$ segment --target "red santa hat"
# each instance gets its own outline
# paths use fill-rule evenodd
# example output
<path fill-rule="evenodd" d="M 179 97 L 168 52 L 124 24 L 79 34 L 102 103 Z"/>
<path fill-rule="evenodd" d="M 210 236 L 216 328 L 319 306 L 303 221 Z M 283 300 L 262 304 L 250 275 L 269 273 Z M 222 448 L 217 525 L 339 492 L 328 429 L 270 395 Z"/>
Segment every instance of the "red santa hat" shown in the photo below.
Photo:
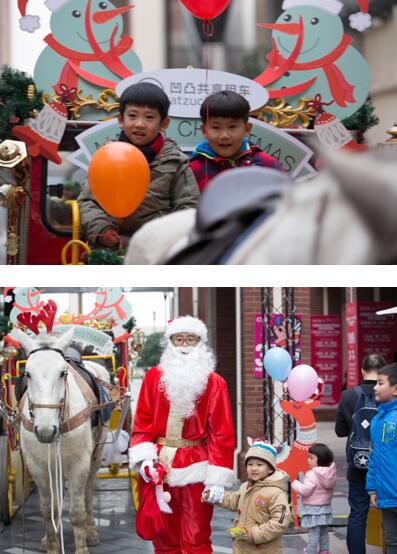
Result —
<path fill-rule="evenodd" d="M 324 9 L 332 14 L 337 15 L 339 14 L 343 7 L 343 3 L 338 0 L 284 0 L 282 7 L 284 10 L 298 6 L 312 6 Z M 359 12 L 349 16 L 349 21 L 352 28 L 361 32 L 372 26 L 372 19 L 368 11 L 369 0 L 356 0 L 360 8 Z"/>
<path fill-rule="evenodd" d="M 208 333 L 206 325 L 199 319 L 188 315 L 176 318 L 168 323 L 165 333 L 166 338 L 169 339 L 173 335 L 181 333 L 189 333 L 200 337 L 201 341 L 205 343 L 208 339 Z"/>
<path fill-rule="evenodd" d="M 18 4 L 18 8 L 21 15 L 22 16 L 19 20 L 19 24 L 21 29 L 28 32 L 33 33 L 40 27 L 40 16 L 27 14 L 26 13 L 29 0 L 17 0 Z M 70 0 L 45 0 L 44 3 L 49 10 L 54 11 L 58 9 L 68 2 Z"/>

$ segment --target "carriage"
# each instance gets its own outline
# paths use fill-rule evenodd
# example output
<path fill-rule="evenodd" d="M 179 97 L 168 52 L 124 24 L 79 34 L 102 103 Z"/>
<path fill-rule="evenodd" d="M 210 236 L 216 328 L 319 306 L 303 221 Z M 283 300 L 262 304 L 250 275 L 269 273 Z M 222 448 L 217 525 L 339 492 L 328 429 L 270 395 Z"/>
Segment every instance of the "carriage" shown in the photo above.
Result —
<path fill-rule="evenodd" d="M 27 470 L 25 462 L 21 454 L 21 437 L 20 428 L 22 409 L 19 408 L 23 401 L 19 402 L 23 393 L 26 359 L 20 359 L 18 351 L 13 344 L 8 344 L 2 351 L 4 358 L 0 367 L 1 386 L 0 403 L 0 522 L 4 525 L 10 524 L 13 516 L 16 511 L 24 502 L 32 489 L 32 481 Z M 113 352 L 106 354 L 100 354 L 89 352 L 93 349 L 88 347 L 81 357 L 81 362 L 100 364 L 109 376 L 108 394 L 105 398 L 112 411 L 106 424 L 107 431 L 105 445 L 110 451 L 96 474 L 97 479 L 122 478 L 129 478 L 134 505 L 137 508 L 137 477 L 135 473 L 129 473 L 126 456 L 112 454 L 113 440 L 115 444 L 120 434 L 124 433 L 124 451 L 128 442 L 128 433 L 122 431 L 123 426 L 129 428 L 131 421 L 131 396 L 128 390 L 128 358 L 131 354 L 126 341 L 114 345 Z M 104 335 L 106 341 L 111 340 L 104 331 L 95 330 L 95 333 Z M 101 327 L 106 327 L 106 322 L 101 322 Z"/>
<path fill-rule="evenodd" d="M 4 236 L 3 247 L 0 246 L 0 264 L 57 265 L 77 265 L 92 252 L 86 243 L 80 240 L 80 219 L 77 198 L 87 178 L 86 169 L 80 168 L 70 160 L 70 156 L 76 154 L 77 164 L 79 151 L 77 140 L 87 132 L 93 132 L 96 128 L 101 129 L 101 123 L 76 121 L 69 120 L 58 151 L 62 162 L 59 166 L 42 156 L 32 157 L 21 160 L 15 152 L 17 166 L 12 168 L 10 161 L 5 159 L 10 156 L 10 148 L 5 150 L 1 146 L 13 141 L 4 141 L 0 146 L 0 221 L 3 213 L 3 224 L 0 223 L 0 237 Z M 311 149 L 316 141 L 315 132 L 303 127 L 299 129 L 285 129 L 276 133 L 273 145 L 267 135 L 254 138 L 261 143 L 265 140 L 269 141 L 270 153 L 278 157 L 288 173 L 294 178 L 314 171 L 308 161 L 313 153 Z M 270 120 L 275 124 L 286 125 L 288 121 L 302 121 L 308 126 L 310 119 L 310 111 L 304 102 L 304 108 L 290 115 L 288 105 L 280 103 L 263 116 L 258 112 L 258 126 Z M 193 137 L 190 129 L 193 120 L 175 120 L 172 126 L 171 135 L 188 154 L 199 140 L 199 135 Z M 11 199 L 7 196 L 2 196 L 1 185 L 5 182 L 14 183 L 15 198 Z M 295 176 L 291 160 L 297 158 L 299 169 Z M 105 131 L 98 131 L 102 138 Z M 23 142 L 17 144 L 25 147 Z"/>

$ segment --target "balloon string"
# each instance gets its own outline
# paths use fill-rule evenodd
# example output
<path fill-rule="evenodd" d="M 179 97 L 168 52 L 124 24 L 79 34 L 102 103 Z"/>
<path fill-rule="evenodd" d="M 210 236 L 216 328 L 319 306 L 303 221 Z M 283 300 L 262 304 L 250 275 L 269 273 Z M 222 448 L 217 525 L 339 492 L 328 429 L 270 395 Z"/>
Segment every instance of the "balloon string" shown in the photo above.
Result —
<path fill-rule="evenodd" d="M 204 45 L 203 52 L 203 66 L 205 70 L 205 80 L 206 90 L 207 90 L 209 78 L 209 58 L 208 49 L 205 47 L 210 44 L 206 41 Z M 214 26 L 211 20 L 204 20 L 203 23 L 202 28 L 204 36 L 207 40 L 211 38 L 214 34 Z M 208 181 L 208 159 L 209 158 L 205 157 L 205 185 Z M 206 124 L 208 123 L 209 115 L 209 107 L 207 102 L 206 109 Z"/>
<path fill-rule="evenodd" d="M 211 38 L 214 34 L 214 26 L 212 21 L 208 20 L 204 20 L 202 26 L 203 32 L 206 38 Z"/>

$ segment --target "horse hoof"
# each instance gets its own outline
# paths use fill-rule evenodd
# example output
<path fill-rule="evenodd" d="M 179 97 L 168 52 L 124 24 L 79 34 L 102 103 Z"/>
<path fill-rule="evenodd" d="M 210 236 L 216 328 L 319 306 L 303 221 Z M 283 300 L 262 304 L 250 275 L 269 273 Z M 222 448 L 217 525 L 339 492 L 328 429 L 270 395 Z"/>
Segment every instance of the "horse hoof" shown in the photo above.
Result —
<path fill-rule="evenodd" d="M 101 542 L 99 537 L 98 534 L 94 534 L 96 535 L 87 536 L 87 537 L 86 541 L 88 546 L 96 546 L 100 544 L 100 542 Z"/>
<path fill-rule="evenodd" d="M 47 541 L 46 537 L 44 537 L 41 542 L 40 546 L 40 550 L 43 552 L 46 552 L 46 554 L 59 554 L 59 546 L 57 545 L 48 545 L 48 541 Z"/>
<path fill-rule="evenodd" d="M 89 549 L 86 547 L 79 549 L 75 551 L 75 554 L 90 554 Z"/>

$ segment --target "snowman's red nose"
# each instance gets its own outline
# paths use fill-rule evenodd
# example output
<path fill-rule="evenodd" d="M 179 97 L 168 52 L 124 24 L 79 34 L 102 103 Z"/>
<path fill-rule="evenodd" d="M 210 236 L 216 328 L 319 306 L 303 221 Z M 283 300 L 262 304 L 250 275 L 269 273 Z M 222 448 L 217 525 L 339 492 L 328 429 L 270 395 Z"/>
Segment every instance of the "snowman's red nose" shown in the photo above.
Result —
<path fill-rule="evenodd" d="M 130 5 L 122 7 L 112 10 L 96 12 L 93 15 L 93 19 L 95 23 L 99 24 L 103 24 L 128 11 L 134 7 L 133 5 Z"/>
<path fill-rule="evenodd" d="M 259 27 L 269 28 L 270 29 L 293 35 L 298 35 L 301 31 L 301 25 L 297 23 L 282 23 L 278 24 L 274 23 L 264 23 L 262 24 L 258 24 Z"/>

